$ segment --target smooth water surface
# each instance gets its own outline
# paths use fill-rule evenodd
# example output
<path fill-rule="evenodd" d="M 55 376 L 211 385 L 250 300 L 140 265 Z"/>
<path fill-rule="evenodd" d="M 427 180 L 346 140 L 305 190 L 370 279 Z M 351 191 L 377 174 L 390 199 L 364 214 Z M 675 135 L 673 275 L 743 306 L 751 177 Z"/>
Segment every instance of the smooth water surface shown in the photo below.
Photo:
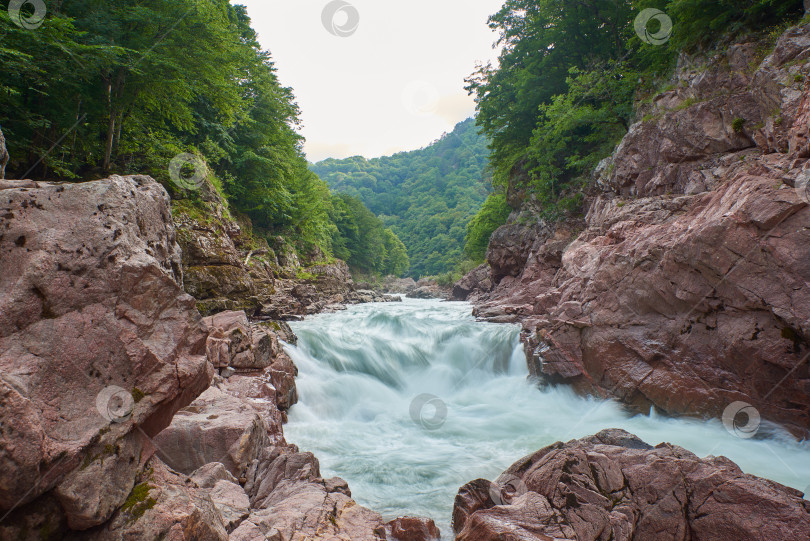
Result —
<path fill-rule="evenodd" d="M 771 426 L 769 439 L 743 439 L 729 433 L 720 422 L 627 414 L 616 402 L 579 397 L 565 387 L 540 389 L 529 380 L 525 358 L 518 340 L 519 326 L 475 322 L 469 304 L 405 299 L 402 303 L 366 304 L 333 314 L 322 314 L 291 324 L 299 339 L 298 346 L 285 346 L 301 371 L 297 381 L 301 401 L 291 409 L 285 439 L 318 456 L 324 477 L 339 476 L 347 480 L 356 501 L 391 518 L 408 514 L 433 517 L 446 539 L 452 538 L 450 522 L 454 497 L 460 485 L 479 477 L 494 479 L 516 460 L 553 442 L 588 436 L 606 428 L 624 428 L 653 445 L 666 441 L 685 447 L 700 456 L 723 455 L 737 462 L 743 470 L 803 490 L 810 485 L 810 445 L 797 443 L 786 433 Z"/>

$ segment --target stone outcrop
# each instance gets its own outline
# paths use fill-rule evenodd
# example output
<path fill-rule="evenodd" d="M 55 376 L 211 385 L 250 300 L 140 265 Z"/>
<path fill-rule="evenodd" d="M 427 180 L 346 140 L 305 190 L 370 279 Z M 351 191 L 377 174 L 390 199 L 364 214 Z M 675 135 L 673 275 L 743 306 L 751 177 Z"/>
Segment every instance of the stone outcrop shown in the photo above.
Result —
<path fill-rule="evenodd" d="M 385 523 L 380 515 L 355 503 L 345 481 L 339 478 L 323 479 L 320 473 L 318 461 L 311 453 L 300 453 L 295 447 L 283 448 L 267 449 L 262 457 L 254 462 L 248 472 L 245 487 L 253 509 L 250 515 L 233 534 L 232 538 L 243 539 L 260 538 L 289 540 L 308 539 L 353 539 L 415 541 L 427 541 L 438 538 L 439 533 L 432 521 L 408 516 Z"/>
<path fill-rule="evenodd" d="M 450 296 L 450 288 L 442 286 L 434 280 L 424 278 L 416 282 L 414 286 L 405 296 L 409 298 L 420 299 L 448 299 Z"/>
<path fill-rule="evenodd" d="M 154 441 L 159 458 L 176 471 L 188 475 L 209 462 L 223 463 L 230 473 L 238 478 L 243 476 L 248 466 L 270 442 L 268 436 L 269 428 L 260 412 L 245 400 L 232 396 L 213 385 L 187 407 L 176 414 L 170 426 L 155 437 Z"/>
<path fill-rule="evenodd" d="M 191 297 L 183 292 L 180 259 L 166 191 L 149 177 L 132 176 L 79 184 L 60 184 L 6 181 L 0 188 L 0 262 L 0 404 L 0 513 L 33 501 L 30 507 L 51 506 L 57 509 L 52 521 L 76 529 L 86 529 L 108 520 L 115 509 L 121 506 L 134 486 L 136 473 L 148 456 L 148 440 L 169 424 L 175 412 L 188 404 L 207 387 L 214 371 L 205 356 L 205 329 Z M 12 522 L 4 522 L 5 534 L 15 530 Z"/>
<path fill-rule="evenodd" d="M 459 541 L 516 540 L 567 540 L 686 541 L 708 539 L 733 539 L 743 541 L 765 539 L 810 539 L 810 504 L 800 492 L 768 480 L 745 474 L 731 461 L 723 457 L 699 458 L 685 449 L 666 443 L 651 447 L 632 434 L 612 428 L 593 436 L 564 443 L 558 442 L 516 462 L 494 482 L 478 479 L 461 488 L 456 498 L 453 515 L 453 525 Z"/>
<path fill-rule="evenodd" d="M 489 273 L 489 266 L 486 264 L 482 264 L 467 274 L 453 286 L 451 298 L 454 300 L 466 300 L 470 298 L 473 293 L 479 294 L 485 294 L 492 291 L 493 283 Z"/>
<path fill-rule="evenodd" d="M 172 211 L 177 227 L 179 243 L 181 247 L 186 291 L 197 299 L 199 309 L 205 316 L 224 311 L 245 311 L 252 320 L 295 320 L 303 316 L 341 307 L 346 305 L 370 302 L 388 302 L 396 299 L 375 292 L 357 291 L 348 266 L 344 261 L 327 262 L 327 257 L 317 249 L 304 260 L 299 257 L 294 248 L 281 237 L 271 238 L 272 244 L 262 235 L 254 233 L 250 219 L 244 216 L 234 216 L 211 184 L 205 183 L 198 194 L 198 201 L 180 200 L 173 202 Z"/>
<path fill-rule="evenodd" d="M 529 212 L 495 232 L 490 244 L 488 281 L 479 268 L 456 286 L 458 297 L 473 300 L 477 317 L 493 321 L 521 322 L 531 373 L 546 382 L 572 384 L 581 392 L 617 397 L 643 411 L 653 406 L 670 413 L 719 416 L 729 404 L 740 400 L 754 405 L 764 418 L 783 423 L 799 435 L 810 429 L 810 374 L 806 357 L 810 351 L 810 233 L 808 119 L 810 112 L 810 24 L 788 30 L 765 59 L 759 61 L 755 44 L 734 45 L 715 59 L 681 59 L 675 86 L 641 110 L 645 119 L 633 125 L 613 156 L 596 170 L 602 193 L 592 199 L 585 220 L 550 224 L 528 220 Z"/>
<path fill-rule="evenodd" d="M 392 520 L 376 530 L 375 530 L 382 539 L 394 539 L 400 541 L 418 541 L 439 540 L 441 535 L 433 520 L 416 517 L 403 517 Z"/>
<path fill-rule="evenodd" d="M 141 539 L 155 539 L 227 541 L 229 537 L 222 517 L 208 489 L 200 488 L 169 468 L 154 456 L 147 464 L 127 499 L 110 521 L 99 527 L 86 532 L 70 534 L 65 538 L 69 541 L 117 541 Z"/>

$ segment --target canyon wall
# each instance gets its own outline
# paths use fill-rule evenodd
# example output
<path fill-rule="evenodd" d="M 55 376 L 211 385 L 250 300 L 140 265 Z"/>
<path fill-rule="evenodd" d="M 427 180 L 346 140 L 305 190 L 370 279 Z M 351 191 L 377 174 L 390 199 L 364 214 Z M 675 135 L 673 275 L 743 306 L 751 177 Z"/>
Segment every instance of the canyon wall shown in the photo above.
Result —
<path fill-rule="evenodd" d="M 613 155 L 602 162 L 593 175 L 599 193 L 590 199 L 586 218 L 551 225 L 538 219 L 528 203 L 491 236 L 486 265 L 473 271 L 454 287 L 455 297 L 474 301 L 476 315 L 485 320 L 521 323 L 531 374 L 546 382 L 570 384 L 583 393 L 615 397 L 643 412 L 654 406 L 665 413 L 720 416 L 731 403 L 743 401 L 754 405 L 764 419 L 780 422 L 799 435 L 810 429 L 810 250 L 810 42 L 810 24 L 788 30 L 764 59 L 758 43 L 739 43 L 712 57 L 681 57 L 673 86 L 639 109 L 643 120 L 633 124 Z"/>
<path fill-rule="evenodd" d="M 246 216 L 232 216 L 227 204 L 208 182 L 204 182 L 192 199 L 172 200 L 172 215 L 177 227 L 177 239 L 182 251 L 182 264 L 185 275 L 185 290 L 195 298 L 200 312 L 207 315 L 226 310 L 245 310 L 251 318 L 259 320 L 288 320 L 349 304 L 396 300 L 377 292 L 356 287 L 347 264 L 340 260 L 330 259 L 316 248 L 304 259 L 300 258 L 294 247 L 281 237 L 275 237 L 270 244 L 264 236 L 253 231 L 253 226 Z"/>

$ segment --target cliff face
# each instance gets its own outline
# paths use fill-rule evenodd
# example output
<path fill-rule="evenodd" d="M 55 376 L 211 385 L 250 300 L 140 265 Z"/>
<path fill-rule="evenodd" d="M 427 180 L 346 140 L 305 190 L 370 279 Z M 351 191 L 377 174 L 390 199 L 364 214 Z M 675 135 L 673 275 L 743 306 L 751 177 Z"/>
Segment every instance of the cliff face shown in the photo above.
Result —
<path fill-rule="evenodd" d="M 390 300 L 379 294 L 369 291 L 357 292 L 350 272 L 345 262 L 338 260 L 330 261 L 320 252 L 313 253 L 309 261 L 301 261 L 293 248 L 280 237 L 275 239 L 271 247 L 264 238 L 253 234 L 250 220 L 244 217 L 237 219 L 230 215 L 226 205 L 210 185 L 204 185 L 197 201 L 180 200 L 172 202 L 172 214 L 177 227 L 177 238 L 182 251 L 182 264 L 185 277 L 185 290 L 197 299 L 200 313 L 210 314 L 226 310 L 245 310 L 251 318 L 263 320 L 285 320 L 319 312 L 331 306 L 364 302 Z"/>
<path fill-rule="evenodd" d="M 474 301 L 476 314 L 483 319 L 521 322 L 531 373 L 548 381 L 570 383 L 583 392 L 616 397 L 643 410 L 653 406 L 670 413 L 717 416 L 734 401 L 750 402 L 766 418 L 784 423 L 798 433 L 810 429 L 810 374 L 807 359 L 810 349 L 810 201 L 807 182 L 810 177 L 810 24 L 787 31 L 764 61 L 757 61 L 757 44 L 738 44 L 712 58 L 680 60 L 675 88 L 658 96 L 643 110 L 644 120 L 633 125 L 611 158 L 605 160 L 595 172 L 602 193 L 592 200 L 584 223 L 526 223 L 526 215 L 494 232 L 488 252 L 489 273 L 480 267 L 456 285 L 456 296 Z"/>

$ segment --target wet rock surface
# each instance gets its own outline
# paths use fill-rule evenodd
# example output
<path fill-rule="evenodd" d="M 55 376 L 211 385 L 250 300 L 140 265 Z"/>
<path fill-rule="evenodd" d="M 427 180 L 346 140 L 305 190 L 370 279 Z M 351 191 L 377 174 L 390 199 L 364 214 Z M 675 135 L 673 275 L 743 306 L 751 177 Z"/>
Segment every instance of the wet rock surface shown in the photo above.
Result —
<path fill-rule="evenodd" d="M 615 397 L 643 412 L 653 406 L 671 413 L 718 417 L 735 400 L 752 404 L 764 418 L 782 423 L 799 436 L 810 430 L 810 330 L 810 197 L 802 180 L 810 173 L 807 150 L 807 118 L 810 96 L 803 78 L 795 76 L 810 69 L 810 24 L 787 31 L 764 61 L 754 61 L 755 47 L 749 44 L 732 46 L 718 58 L 681 60 L 676 88 L 653 99 L 644 121 L 634 124 L 612 157 L 596 171 L 604 192 L 592 198 L 586 219 L 553 224 L 531 223 L 529 209 L 493 234 L 488 254 L 489 274 L 478 268 L 456 285 L 456 297 L 474 301 L 476 316 L 490 321 L 521 322 L 531 374 L 547 382 L 571 384 L 581 392 Z"/>
<path fill-rule="evenodd" d="M 516 539 L 535 540 L 614 540 L 641 541 L 719 539 L 757 540 L 762 539 L 804 539 L 810 536 L 810 504 L 800 492 L 768 480 L 745 474 L 732 462 L 724 457 L 699 458 L 685 449 L 666 443 L 653 447 L 625 431 L 612 429 L 589 437 L 564 443 L 558 442 L 516 462 L 494 482 L 481 479 L 469 483 L 460 489 L 454 506 L 454 527 L 459 541 Z"/>

